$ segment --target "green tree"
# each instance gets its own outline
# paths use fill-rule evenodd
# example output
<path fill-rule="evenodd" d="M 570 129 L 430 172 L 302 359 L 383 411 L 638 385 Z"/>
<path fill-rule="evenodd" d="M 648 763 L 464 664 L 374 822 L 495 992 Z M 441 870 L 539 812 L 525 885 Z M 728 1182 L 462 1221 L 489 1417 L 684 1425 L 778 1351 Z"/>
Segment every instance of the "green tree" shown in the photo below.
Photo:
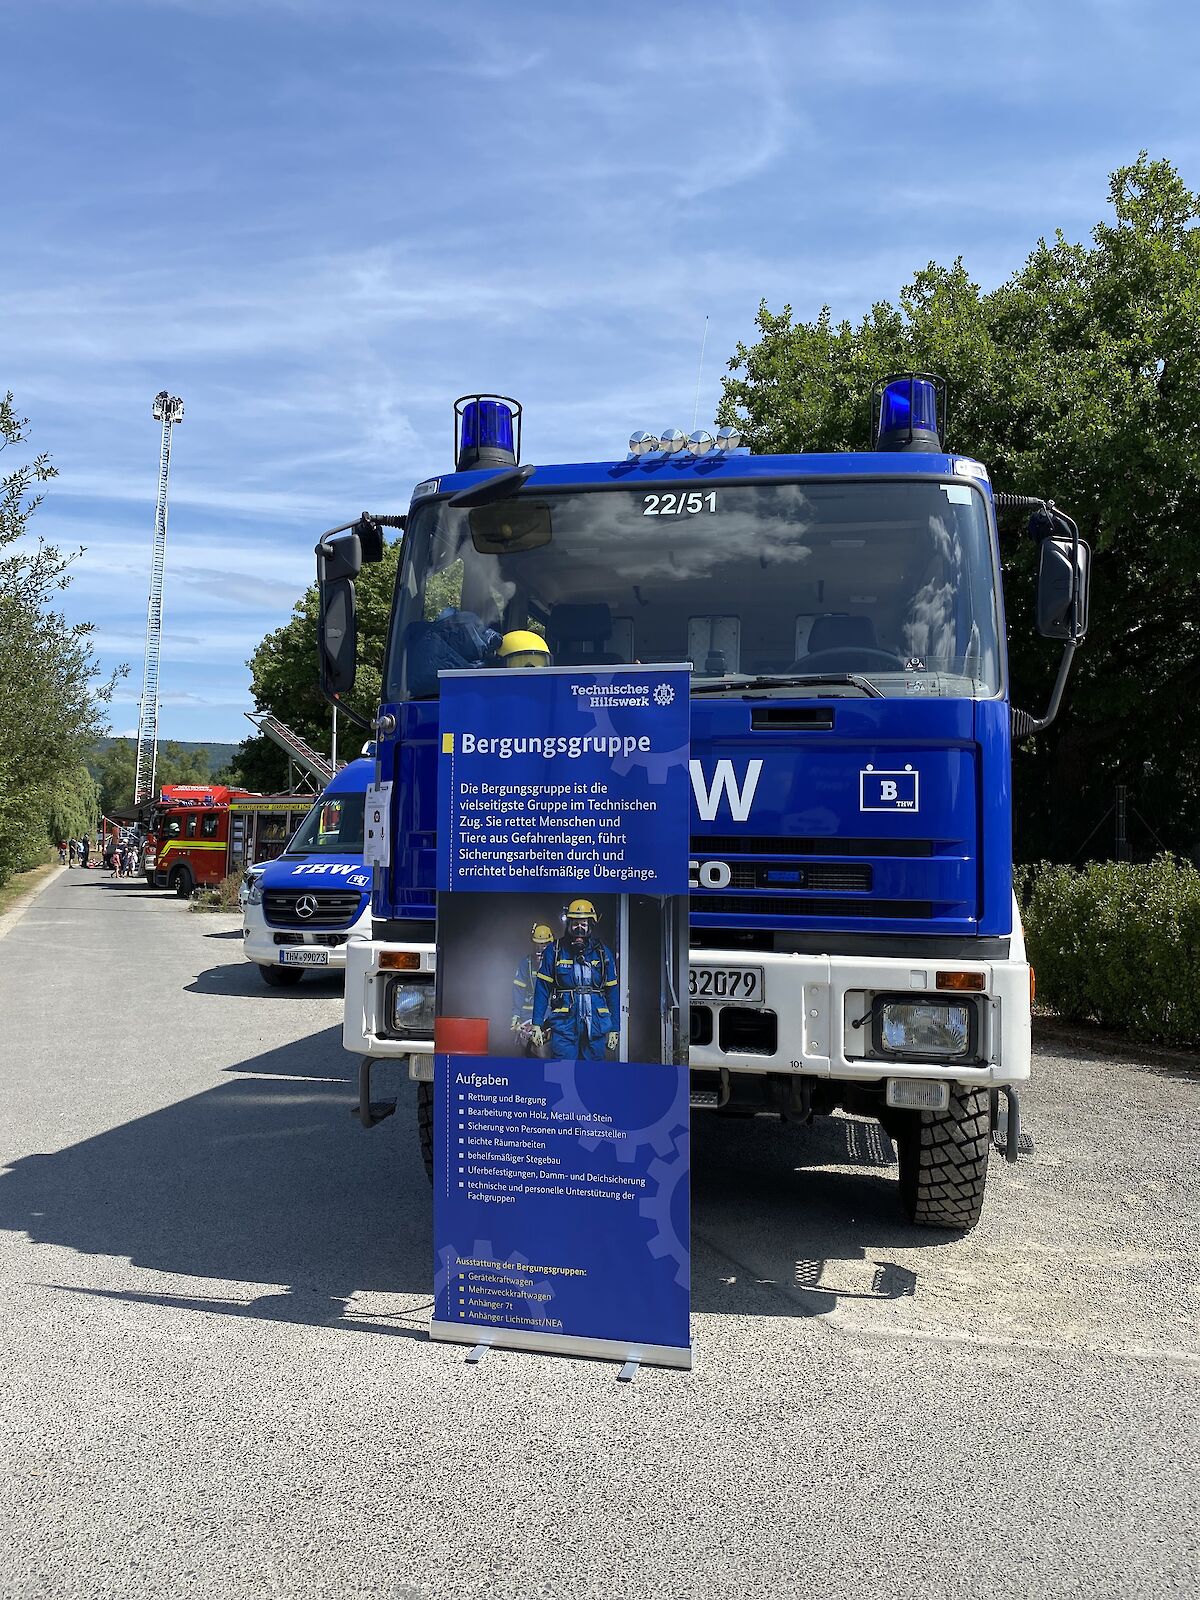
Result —
<path fill-rule="evenodd" d="M 53 598 L 69 583 L 69 567 L 77 555 L 42 542 L 30 547 L 25 541 L 29 520 L 41 502 L 41 488 L 56 473 L 44 453 L 0 476 L 0 881 L 43 858 L 47 840 L 69 818 L 81 822 L 94 806 L 96 793 L 85 784 L 87 754 L 105 729 L 104 706 L 112 694 L 113 682 L 99 683 L 87 624 L 71 624 L 53 608 Z M 26 441 L 26 420 L 16 414 L 10 392 L 0 402 L 0 453 Z"/>
<path fill-rule="evenodd" d="M 297 604 L 288 622 L 265 637 L 248 662 L 256 709 L 274 714 L 318 751 L 330 752 L 333 713 L 319 692 L 317 644 L 318 597 L 315 583 Z M 364 567 L 356 583 L 359 642 L 359 665 L 355 691 L 350 703 L 362 716 L 373 716 L 379 704 L 388 623 L 399 560 L 399 540 L 385 543 L 382 562 Z M 254 735 L 243 742 L 235 762 L 236 772 L 247 787 L 267 791 L 284 788 L 287 780 L 287 757 L 267 738 Z M 347 718 L 339 719 L 339 756 L 355 753 L 364 736 Z"/>
<path fill-rule="evenodd" d="M 99 788 L 99 806 L 105 816 L 132 810 L 136 773 L 136 742 L 130 739 L 113 739 L 93 754 L 89 768 Z M 205 784 L 211 781 L 209 752 L 203 745 L 189 750 L 174 740 L 159 744 L 155 774 L 156 787 L 172 784 Z"/>
<path fill-rule="evenodd" d="M 127 739 L 114 739 L 93 756 L 91 767 L 92 774 L 98 786 L 100 811 L 111 818 L 118 812 L 126 812 L 132 809 L 136 774 L 136 743 Z"/>
<path fill-rule="evenodd" d="M 834 323 L 828 308 L 808 324 L 760 306 L 757 342 L 738 346 L 729 364 L 720 420 L 739 423 L 752 446 L 767 451 L 859 449 L 869 442 L 871 387 L 888 371 L 916 368 L 941 372 L 949 382 L 948 446 L 987 462 L 996 488 L 1051 497 L 1075 516 L 1095 552 L 1091 625 L 1058 723 L 1015 753 L 1017 852 L 1022 859 L 1075 857 L 1112 800 L 1115 783 L 1126 783 L 1137 815 L 1165 844 L 1186 851 L 1200 838 L 1200 725 L 1193 708 L 1200 681 L 1200 294 L 1200 204 L 1170 163 L 1142 155 L 1109 180 L 1113 219 L 1096 224 L 1088 243 L 1042 240 L 1008 281 L 985 294 L 958 261 L 919 270 L 894 304 L 880 302 L 858 324 Z M 1058 664 L 1057 648 L 1035 637 L 1032 622 L 1034 549 L 1018 525 L 1001 525 L 1014 703 L 1040 713 Z"/>

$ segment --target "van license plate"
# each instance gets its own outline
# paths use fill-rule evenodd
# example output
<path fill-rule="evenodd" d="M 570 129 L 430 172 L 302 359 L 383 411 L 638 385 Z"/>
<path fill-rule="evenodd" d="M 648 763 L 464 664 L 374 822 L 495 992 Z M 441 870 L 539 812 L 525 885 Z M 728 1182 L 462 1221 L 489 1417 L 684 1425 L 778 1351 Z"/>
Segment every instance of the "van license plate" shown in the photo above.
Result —
<path fill-rule="evenodd" d="M 290 965 L 313 966 L 324 966 L 328 964 L 328 950 L 301 948 L 281 949 L 280 956 L 280 963 Z"/>
<path fill-rule="evenodd" d="M 763 967 L 738 966 L 734 967 L 717 967 L 689 968 L 689 995 L 693 1000 L 712 1002 L 726 1002 L 731 1001 L 761 1003 L 765 1000 Z"/>

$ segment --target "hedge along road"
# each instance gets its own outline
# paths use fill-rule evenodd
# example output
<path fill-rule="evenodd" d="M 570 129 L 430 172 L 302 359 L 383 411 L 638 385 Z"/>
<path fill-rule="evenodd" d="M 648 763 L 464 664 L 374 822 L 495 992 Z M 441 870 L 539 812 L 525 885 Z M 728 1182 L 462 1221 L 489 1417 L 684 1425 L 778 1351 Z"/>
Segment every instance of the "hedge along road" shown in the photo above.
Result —
<path fill-rule="evenodd" d="M 351 1060 L 339 1050 L 340 984 L 330 978 L 269 992 L 240 954 L 236 918 L 192 915 L 171 897 L 78 871 L 55 882 L 4 940 L 0 985 L 5 1096 L 0 1204 L 0 1429 L 9 1477 L 0 1576 L 3 1595 L 596 1597 L 788 1595 L 1155 1595 L 1196 1592 L 1196 1080 L 1131 1063 L 1066 1054 L 1038 1060 L 1027 1112 L 1038 1152 L 1014 1171 L 999 1164 L 981 1226 L 952 1243 L 901 1224 L 888 1144 L 873 1124 L 839 1120 L 819 1131 L 696 1119 L 693 1373 L 643 1372 L 626 1387 L 610 1365 L 492 1352 L 477 1368 L 423 1336 L 431 1302 L 430 1208 L 408 1091 L 394 1120 L 368 1135 L 349 1115 Z"/>

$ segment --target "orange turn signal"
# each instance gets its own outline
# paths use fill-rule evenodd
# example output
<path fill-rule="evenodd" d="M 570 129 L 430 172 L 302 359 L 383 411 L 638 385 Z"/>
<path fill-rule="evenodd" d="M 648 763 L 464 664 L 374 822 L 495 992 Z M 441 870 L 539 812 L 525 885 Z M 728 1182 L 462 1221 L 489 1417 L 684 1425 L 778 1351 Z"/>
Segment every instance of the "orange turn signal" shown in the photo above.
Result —
<path fill-rule="evenodd" d="M 940 990 L 971 991 L 983 991 L 985 987 L 985 975 L 981 973 L 957 970 L 935 972 L 936 988 Z"/>
<path fill-rule="evenodd" d="M 1034 1004 L 1036 995 L 1036 977 L 1034 969 L 1031 964 L 1029 971 L 1030 1001 L 1031 1008 Z"/>
<path fill-rule="evenodd" d="M 415 951 L 383 951 L 379 957 L 379 969 L 384 970 L 419 970 L 421 962 L 420 953 Z"/>

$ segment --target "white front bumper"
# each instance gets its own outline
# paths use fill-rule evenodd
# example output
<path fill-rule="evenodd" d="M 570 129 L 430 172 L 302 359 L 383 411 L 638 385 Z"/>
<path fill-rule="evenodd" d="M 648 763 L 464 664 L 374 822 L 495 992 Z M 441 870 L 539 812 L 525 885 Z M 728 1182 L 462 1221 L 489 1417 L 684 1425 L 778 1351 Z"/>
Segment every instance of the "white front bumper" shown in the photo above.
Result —
<path fill-rule="evenodd" d="M 276 929 L 267 924 L 261 903 L 243 905 L 243 951 L 247 958 L 261 965 L 277 966 L 284 964 L 281 959 L 282 952 L 289 948 L 316 948 L 326 950 L 328 959 L 319 970 L 341 970 L 347 967 L 347 953 L 351 943 L 359 943 L 370 936 L 371 928 L 370 906 L 349 929 L 304 931 L 292 928 Z M 320 936 L 327 933 L 346 934 L 349 942 L 327 946 Z M 275 933 L 287 933 L 291 942 L 285 946 L 275 943 Z M 299 934 L 299 941 L 292 937 Z"/>
<path fill-rule="evenodd" d="M 944 957 L 856 957 L 692 950 L 692 969 L 756 966 L 764 969 L 764 1004 L 777 1018 L 777 1046 L 773 1053 L 731 1053 L 720 1048 L 717 1017 L 712 1044 L 690 1048 L 691 1068 L 757 1074 L 789 1073 L 841 1080 L 878 1082 L 885 1078 L 936 1078 L 983 1087 L 1024 1082 L 1031 1072 L 1029 970 L 1018 935 L 1014 942 L 1019 954 L 1004 960 L 981 961 Z M 980 1009 L 977 1064 L 872 1056 L 870 1021 L 854 1024 L 868 1015 L 874 995 L 883 993 L 915 998 L 973 999 Z M 385 1037 L 383 1009 L 385 983 L 395 972 L 380 972 L 379 957 L 386 949 L 418 952 L 421 972 L 434 973 L 436 952 L 428 945 L 385 945 L 367 940 L 358 941 L 348 950 L 343 1045 L 351 1052 L 380 1059 L 432 1053 L 432 1039 Z M 936 989 L 936 972 L 946 970 L 983 974 L 984 990 L 968 997 Z"/>

